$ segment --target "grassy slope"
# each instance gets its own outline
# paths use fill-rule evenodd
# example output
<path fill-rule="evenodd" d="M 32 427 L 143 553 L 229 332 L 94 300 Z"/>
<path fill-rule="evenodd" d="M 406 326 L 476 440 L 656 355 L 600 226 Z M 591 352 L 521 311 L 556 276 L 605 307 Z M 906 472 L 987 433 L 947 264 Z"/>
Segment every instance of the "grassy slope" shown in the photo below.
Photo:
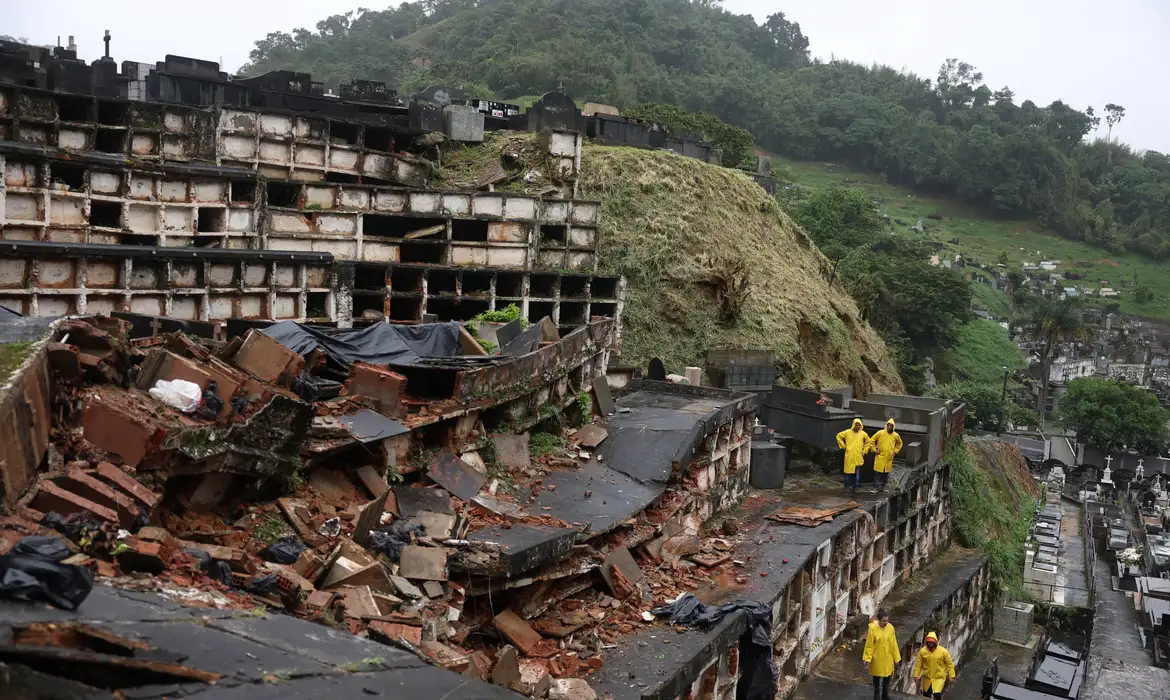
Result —
<path fill-rule="evenodd" d="M 1031 527 L 1035 504 L 1040 491 L 1017 447 L 991 438 L 977 438 L 952 448 L 945 457 L 952 467 L 952 497 L 955 511 L 954 528 L 958 541 L 964 546 L 980 549 L 991 557 L 991 569 L 994 580 L 1017 596 L 1022 595 L 1023 547 Z"/>
<path fill-rule="evenodd" d="M 654 356 L 663 359 L 669 371 L 681 373 L 685 365 L 703 366 L 707 348 L 719 346 L 773 349 L 786 382 L 809 385 L 816 381 L 827 387 L 849 383 L 859 389 L 902 390 L 893 357 L 875 332 L 864 323 L 851 297 L 826 285 L 827 261 L 766 193 L 742 173 L 667 153 L 589 145 L 585 147 L 579 196 L 603 203 L 599 245 L 600 273 L 623 275 L 627 281 L 623 320 L 622 361 L 643 366 Z M 494 166 L 501 148 L 531 147 L 532 135 L 490 134 L 484 146 L 446 153 L 435 187 L 460 187 L 476 180 L 476 174 Z M 736 271 L 746 272 L 750 292 L 737 320 L 728 326 L 721 323 L 711 275 Z M 502 186 L 505 191 L 524 190 L 524 183 L 515 180 Z M 518 172 L 542 166 L 539 158 L 532 157 Z"/>
<path fill-rule="evenodd" d="M 1008 337 L 1004 329 L 995 322 L 979 318 L 973 318 L 960 329 L 959 339 L 955 346 L 947 349 L 939 360 L 938 373 L 940 381 L 961 380 L 970 380 L 982 383 L 997 384 L 1002 380 L 1002 367 L 1006 366 L 1014 370 L 1025 366 L 1025 359 L 1021 351 Z"/>
<path fill-rule="evenodd" d="M 993 265 L 1000 252 L 1005 251 L 1014 268 L 1026 261 L 1036 263 L 1044 259 L 1062 260 L 1061 270 L 1078 272 L 1085 277 L 1079 284 L 1097 286 L 1100 280 L 1109 280 L 1111 286 L 1124 292 L 1116 300 L 1124 313 L 1170 321 L 1170 275 L 1164 274 L 1165 264 L 1129 253 L 1117 255 L 1096 247 L 1062 238 L 1033 221 L 1014 221 L 990 218 L 966 205 L 944 198 L 917 194 L 907 188 L 887 184 L 876 174 L 853 171 L 833 164 L 800 162 L 775 157 L 777 167 L 790 169 L 797 184 L 803 187 L 843 186 L 863 189 L 873 195 L 883 213 L 905 222 L 905 226 L 895 226 L 895 230 L 905 235 L 945 243 L 945 249 L 939 256 L 960 254 Z M 1122 285 L 1136 275 L 1143 285 L 1149 286 L 1155 293 L 1154 301 L 1144 305 L 1137 304 L 1132 294 L 1126 294 Z M 920 219 L 928 229 L 921 235 L 906 229 Z M 941 221 L 927 219 L 930 213 L 939 213 L 945 218 Z M 977 293 L 977 297 L 985 304 L 990 295 Z M 949 243 L 957 237 L 959 244 Z M 988 308 L 991 313 L 1003 312 Z"/>

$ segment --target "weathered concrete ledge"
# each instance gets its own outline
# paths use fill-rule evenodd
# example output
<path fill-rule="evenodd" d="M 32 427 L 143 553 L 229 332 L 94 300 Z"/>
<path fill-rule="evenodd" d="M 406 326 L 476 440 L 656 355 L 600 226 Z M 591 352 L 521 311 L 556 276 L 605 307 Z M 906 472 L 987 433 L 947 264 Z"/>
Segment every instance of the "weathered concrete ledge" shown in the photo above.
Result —
<path fill-rule="evenodd" d="M 732 557 L 742 562 L 738 582 L 694 593 L 707 604 L 722 604 L 736 599 L 765 602 L 773 608 L 773 657 L 781 676 L 778 697 L 789 697 L 800 682 L 845 632 L 846 620 L 871 615 L 899 581 L 928 565 L 950 542 L 949 468 L 937 465 L 896 471 L 892 483 L 896 490 L 888 494 L 858 494 L 859 506 L 813 528 L 779 524 L 764 518 L 782 506 L 797 505 L 826 508 L 847 502 L 836 489 L 775 494 L 763 491 L 772 498 L 752 499 L 736 514 L 745 532 Z M 686 697 L 733 697 L 739 679 L 738 644 L 746 624 L 742 613 L 731 614 L 712 630 L 678 633 L 668 626 L 656 626 L 632 637 L 610 655 L 593 682 L 602 696 L 620 699 L 669 700 Z M 647 671 L 647 654 L 653 654 L 655 671 Z"/>
<path fill-rule="evenodd" d="M 77 611 L 69 612 L 40 604 L 0 602 L 0 671 L 9 690 L 33 692 L 28 697 L 114 698 L 102 687 L 116 687 L 141 698 L 179 695 L 211 700 L 386 696 L 408 698 L 445 698 L 449 700 L 505 700 L 522 698 L 509 690 L 432 666 L 411 652 L 291 617 L 179 605 L 156 595 L 97 586 Z M 94 642 L 93 648 L 21 642 L 26 635 L 42 639 L 49 623 L 58 637 L 67 638 L 70 628 L 85 626 Z M 130 653 L 103 653 L 111 648 Z"/>

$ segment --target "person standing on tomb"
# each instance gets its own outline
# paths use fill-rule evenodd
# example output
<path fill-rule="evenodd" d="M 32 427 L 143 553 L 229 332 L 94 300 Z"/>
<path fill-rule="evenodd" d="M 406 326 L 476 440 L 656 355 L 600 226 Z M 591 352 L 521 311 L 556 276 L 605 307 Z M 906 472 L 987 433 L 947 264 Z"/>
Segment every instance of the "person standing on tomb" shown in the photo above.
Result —
<path fill-rule="evenodd" d="M 866 664 L 873 683 L 873 700 L 890 700 L 889 691 L 889 684 L 897 663 L 901 661 L 900 650 L 894 627 L 889 621 L 889 614 L 884 610 L 879 610 L 874 620 L 871 621 L 866 639 L 862 661 Z"/>
<path fill-rule="evenodd" d="M 844 458 L 844 486 L 847 495 L 855 496 L 857 488 L 857 470 L 864 462 L 864 455 L 870 446 L 869 437 L 863 429 L 862 421 L 855 418 L 850 429 L 838 433 L 836 438 L 839 448 L 845 451 Z"/>
<path fill-rule="evenodd" d="M 903 440 L 895 430 L 895 422 L 891 417 L 887 422 L 884 430 L 875 433 L 871 440 L 871 447 L 876 454 L 874 461 L 875 487 L 875 492 L 885 491 L 887 487 L 894 457 L 900 452 L 903 446 Z"/>
<path fill-rule="evenodd" d="M 925 644 L 918 654 L 914 669 L 914 676 L 923 697 L 940 699 L 949 679 L 954 680 L 956 675 L 952 658 L 946 649 L 938 644 L 938 634 L 931 631 L 926 637 Z"/>

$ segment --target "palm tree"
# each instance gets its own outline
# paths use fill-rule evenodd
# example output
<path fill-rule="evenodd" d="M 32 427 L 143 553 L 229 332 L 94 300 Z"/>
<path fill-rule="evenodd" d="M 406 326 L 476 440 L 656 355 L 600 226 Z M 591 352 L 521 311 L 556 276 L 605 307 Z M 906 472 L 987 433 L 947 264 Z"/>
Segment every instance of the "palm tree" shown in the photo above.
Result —
<path fill-rule="evenodd" d="M 1022 306 L 1014 324 L 1025 331 L 1038 346 L 1037 351 L 1040 362 L 1040 390 L 1037 400 L 1036 409 L 1042 421 L 1049 390 L 1049 376 L 1051 364 L 1056 358 L 1062 343 L 1086 340 L 1091 334 L 1091 329 L 1083 321 L 1080 301 L 1076 298 L 1065 299 L 1030 296 Z"/>

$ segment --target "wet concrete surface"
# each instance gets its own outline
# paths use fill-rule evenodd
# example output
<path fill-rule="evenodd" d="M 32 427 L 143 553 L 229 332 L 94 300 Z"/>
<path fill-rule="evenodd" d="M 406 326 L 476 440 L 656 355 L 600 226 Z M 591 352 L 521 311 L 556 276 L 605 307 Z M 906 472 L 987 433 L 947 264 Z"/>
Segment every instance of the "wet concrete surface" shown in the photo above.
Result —
<path fill-rule="evenodd" d="M 1063 605 L 1088 606 L 1089 602 L 1089 593 L 1087 589 L 1085 542 L 1083 534 L 1083 509 L 1081 505 L 1070 501 L 1063 501 L 1060 530 L 1060 559 L 1058 569 L 1058 585 L 1053 592 L 1054 602 Z"/>
<path fill-rule="evenodd" d="M 600 698 L 639 698 L 643 700 L 670 700 L 682 696 L 717 650 L 726 648 L 732 641 L 740 638 L 746 629 L 746 615 L 737 611 L 708 631 L 688 630 L 680 632 L 668 626 L 657 626 L 623 639 L 621 651 L 607 655 L 605 664 L 599 672 L 590 678 L 590 683 Z"/>
<path fill-rule="evenodd" d="M 872 685 L 856 685 L 819 677 L 813 677 L 800 684 L 792 700 L 870 700 L 874 697 Z M 891 691 L 889 695 L 891 700 L 911 700 L 914 696 Z"/>
<path fill-rule="evenodd" d="M 895 628 L 898 642 L 901 647 L 910 642 L 915 653 L 924 641 L 925 634 L 930 631 L 923 628 L 932 615 L 954 591 L 964 585 L 986 560 L 984 555 L 951 548 L 928 567 L 914 574 L 911 581 L 896 586 L 883 602 L 883 608 L 890 613 L 890 622 Z M 842 650 L 839 644 L 817 667 L 815 675 L 849 684 L 863 684 L 871 682 L 861 658 L 864 642 L 864 630 L 858 643 Z M 901 664 L 913 663 L 913 659 L 904 656 Z M 955 659 L 956 667 L 963 665 L 963 659 Z M 948 644 L 945 638 L 940 641 L 944 647 Z"/>
<path fill-rule="evenodd" d="M 101 672 L 108 688 L 111 678 L 123 687 L 123 696 L 138 698 L 171 697 L 276 699 L 338 697 L 442 697 L 448 700 L 505 700 L 522 696 L 430 665 L 412 653 L 297 618 L 246 611 L 181 606 L 149 593 L 137 593 L 97 585 L 77 611 L 69 612 L 39 604 L 0 602 L 0 678 L 51 673 L 35 682 L 63 678 L 90 692 L 60 697 L 114 697 L 89 685 L 98 685 L 90 675 Z M 13 629 L 36 622 L 81 623 L 126 640 L 150 645 L 153 649 L 134 649 L 133 658 L 179 663 L 184 667 L 223 675 L 216 683 L 151 684 L 141 670 L 118 670 L 117 663 L 132 660 L 122 656 L 108 656 L 92 650 L 51 647 L 22 647 L 11 643 Z M 49 652 L 78 657 L 76 662 L 45 669 L 43 657 Z M 31 674 L 24 672 L 30 665 L 36 670 Z"/>
<path fill-rule="evenodd" d="M 1109 565 L 1103 556 L 1097 559 L 1094 571 L 1097 599 L 1094 627 L 1090 650 L 1090 665 L 1088 677 L 1081 700 L 1170 700 L 1170 671 L 1152 666 L 1152 657 L 1141 645 L 1137 632 L 1138 616 L 1130 599 L 1122 592 L 1113 590 Z"/>
<path fill-rule="evenodd" d="M 993 661 L 997 662 L 1001 679 L 1020 686 L 1024 684 L 1035 650 L 1005 643 L 988 640 L 982 644 L 975 654 L 965 661 L 961 668 L 957 668 L 957 677 L 948 696 L 948 700 L 978 700 L 981 696 L 983 673 Z"/>

